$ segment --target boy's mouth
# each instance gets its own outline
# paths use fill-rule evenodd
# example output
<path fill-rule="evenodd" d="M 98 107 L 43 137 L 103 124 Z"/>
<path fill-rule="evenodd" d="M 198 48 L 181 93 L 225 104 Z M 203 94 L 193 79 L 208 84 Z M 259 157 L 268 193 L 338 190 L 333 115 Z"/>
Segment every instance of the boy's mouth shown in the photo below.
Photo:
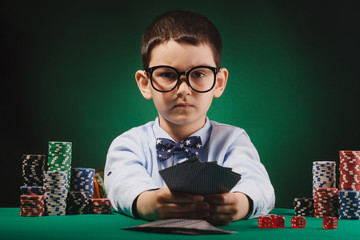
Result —
<path fill-rule="evenodd" d="M 192 105 L 188 103 L 179 103 L 181 104 L 177 104 L 173 107 L 176 108 L 188 108 L 192 107 Z"/>

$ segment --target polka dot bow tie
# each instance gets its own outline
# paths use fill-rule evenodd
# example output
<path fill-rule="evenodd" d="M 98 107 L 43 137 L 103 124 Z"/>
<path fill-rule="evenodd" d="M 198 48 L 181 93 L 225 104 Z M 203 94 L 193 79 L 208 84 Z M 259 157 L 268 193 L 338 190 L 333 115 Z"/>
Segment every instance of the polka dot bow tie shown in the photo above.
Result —
<path fill-rule="evenodd" d="M 169 139 L 163 138 L 157 138 L 156 147 L 158 158 L 162 161 L 166 160 L 172 156 L 175 150 L 182 151 L 185 153 L 188 158 L 194 156 L 198 156 L 200 150 L 202 146 L 201 138 L 198 136 L 192 136 L 190 137 L 185 139 L 180 142 L 175 142 Z"/>

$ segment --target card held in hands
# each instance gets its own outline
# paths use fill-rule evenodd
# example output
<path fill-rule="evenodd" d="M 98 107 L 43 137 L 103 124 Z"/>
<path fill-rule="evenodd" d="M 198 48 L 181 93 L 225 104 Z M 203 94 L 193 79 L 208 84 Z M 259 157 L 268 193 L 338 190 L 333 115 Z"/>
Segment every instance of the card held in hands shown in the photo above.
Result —
<path fill-rule="evenodd" d="M 204 195 L 207 194 L 216 194 L 229 192 L 237 183 L 241 178 L 240 174 L 233 172 L 231 168 L 219 166 L 216 162 L 202 162 L 195 156 L 183 162 L 159 171 L 160 174 L 169 188 L 169 189 L 173 191 Z"/>

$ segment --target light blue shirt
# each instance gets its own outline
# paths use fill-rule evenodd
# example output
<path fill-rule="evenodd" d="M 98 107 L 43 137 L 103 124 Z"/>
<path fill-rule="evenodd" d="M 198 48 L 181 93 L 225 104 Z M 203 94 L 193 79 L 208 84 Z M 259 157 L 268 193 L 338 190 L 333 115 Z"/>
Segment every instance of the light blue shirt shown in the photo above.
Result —
<path fill-rule="evenodd" d="M 164 130 L 160 128 L 158 118 L 157 119 L 139 127 L 133 128 L 114 139 L 108 150 L 104 174 L 105 174 L 105 187 L 114 208 L 123 213 L 130 216 L 134 216 L 132 212 L 132 205 L 137 196 L 143 192 L 148 190 L 166 187 L 166 185 L 159 173 L 159 171 L 183 161 L 187 159 L 183 152 L 175 152 L 174 155 L 167 160 L 163 161 L 158 160 L 156 150 L 156 138 L 167 138 L 175 141 Z M 219 165 L 232 168 L 233 171 L 241 174 L 241 179 L 230 192 L 241 192 L 250 197 L 253 201 L 253 211 L 250 218 L 252 218 L 267 214 L 274 208 L 275 200 L 274 190 L 266 170 L 260 161 L 258 153 L 247 134 L 243 129 L 236 127 L 211 121 L 207 117 L 205 126 L 191 136 L 200 136 L 202 141 L 202 147 L 199 157 L 202 162 L 216 161 Z"/>

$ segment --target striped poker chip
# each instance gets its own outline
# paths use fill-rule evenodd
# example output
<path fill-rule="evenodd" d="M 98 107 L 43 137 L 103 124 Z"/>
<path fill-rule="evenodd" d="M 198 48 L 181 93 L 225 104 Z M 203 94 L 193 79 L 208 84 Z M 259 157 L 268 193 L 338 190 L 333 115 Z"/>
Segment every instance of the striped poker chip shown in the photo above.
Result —
<path fill-rule="evenodd" d="M 358 220 L 360 216 L 360 191 L 352 191 L 343 190 L 339 191 L 339 200 L 340 204 L 339 213 L 339 218 L 342 219 L 349 219 Z"/>
<path fill-rule="evenodd" d="M 86 193 L 89 199 L 93 197 L 94 187 L 94 181 L 95 169 L 89 168 L 74 168 L 72 169 L 71 178 L 71 183 L 70 190 L 73 191 L 81 191 Z"/>
<path fill-rule="evenodd" d="M 71 157 L 72 151 L 72 143 L 70 142 L 52 141 L 49 141 L 48 144 L 48 152 L 49 156 L 62 155 L 70 155 Z"/>
<path fill-rule="evenodd" d="M 21 186 L 20 188 L 22 196 L 23 195 L 43 195 L 44 193 L 44 191 L 43 186 Z"/>
<path fill-rule="evenodd" d="M 339 188 L 341 190 L 349 190 L 360 191 L 360 151 L 339 151 L 340 161 L 340 167 Z"/>
<path fill-rule="evenodd" d="M 297 216 L 313 216 L 314 212 L 314 200 L 311 198 L 301 197 L 303 198 L 294 198 L 293 203 L 296 217 Z"/>
<path fill-rule="evenodd" d="M 23 154 L 22 157 L 22 173 L 23 185 L 26 186 L 42 186 L 43 184 L 42 179 L 43 181 L 43 175 L 46 156 L 45 155 L 35 154 Z"/>
<path fill-rule="evenodd" d="M 86 193 L 81 191 L 70 191 L 68 197 L 67 201 L 67 205 L 66 214 L 69 215 L 85 214 L 89 213 L 90 206 L 89 204 L 89 200 Z"/>
<path fill-rule="evenodd" d="M 317 217 L 333 216 L 337 217 L 338 215 L 339 199 L 339 192 L 337 188 L 315 188 L 314 191 L 314 216 Z"/>
<path fill-rule="evenodd" d="M 336 162 L 334 161 L 314 161 L 313 164 L 313 193 L 314 195 L 315 189 L 316 188 L 335 188 L 336 186 Z"/>
<path fill-rule="evenodd" d="M 44 188 L 45 192 L 44 194 L 46 205 L 48 215 L 65 215 L 66 211 L 66 202 L 68 190 L 67 189 L 68 185 L 67 178 L 68 174 L 67 171 L 45 171 L 44 176 Z"/>
<path fill-rule="evenodd" d="M 21 195 L 20 198 L 20 216 L 35 217 L 44 216 L 45 210 L 44 196 L 42 195 Z"/>
<path fill-rule="evenodd" d="M 71 172 L 72 150 L 72 143 L 70 142 L 53 141 L 49 141 L 48 144 L 48 170 L 51 171 L 66 171 L 67 173 L 67 182 L 70 183 L 71 177 Z M 66 189 L 69 190 L 69 184 Z"/>
<path fill-rule="evenodd" d="M 111 203 L 109 199 L 105 198 L 91 198 L 93 199 L 89 199 L 91 207 L 90 209 L 90 213 L 97 214 L 111 214 L 112 210 L 111 209 Z"/>

